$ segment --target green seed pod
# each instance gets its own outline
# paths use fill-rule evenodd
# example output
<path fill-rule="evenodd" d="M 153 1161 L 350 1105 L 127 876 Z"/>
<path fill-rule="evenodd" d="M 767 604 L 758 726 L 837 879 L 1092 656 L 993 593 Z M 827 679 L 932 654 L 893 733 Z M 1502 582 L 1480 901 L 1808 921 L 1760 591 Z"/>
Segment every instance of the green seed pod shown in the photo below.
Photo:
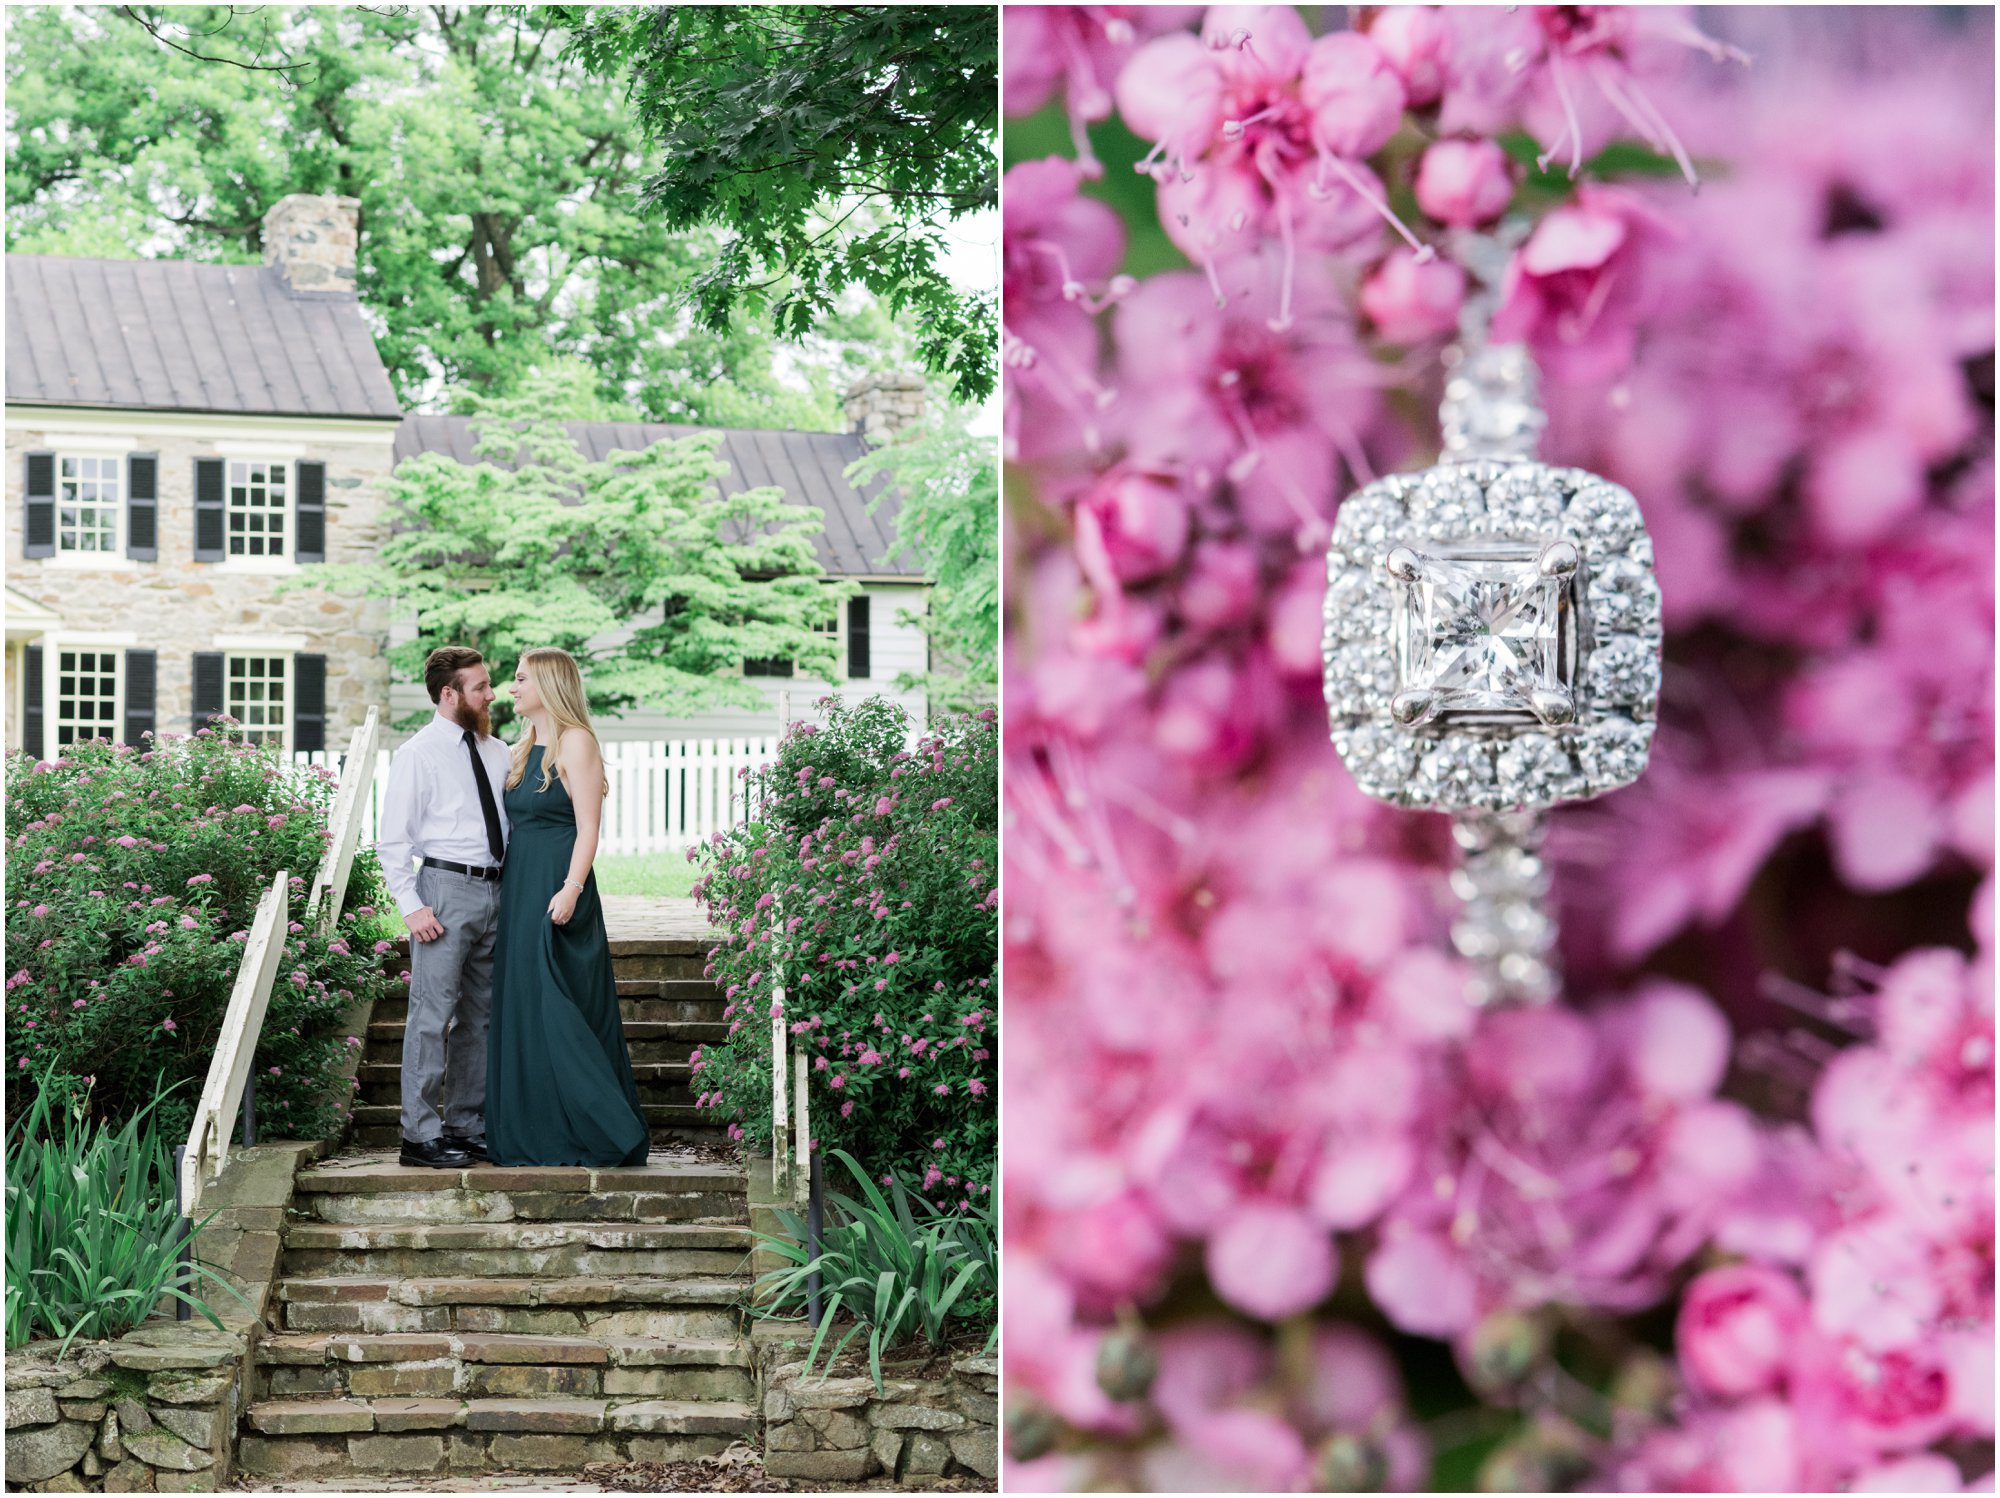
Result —
<path fill-rule="evenodd" d="M 1361 1436 L 1347 1433 L 1336 1433 L 1321 1443 L 1313 1457 L 1313 1485 L 1316 1491 L 1357 1493 L 1384 1491 L 1388 1478 L 1387 1456 L 1380 1445 Z"/>
<path fill-rule="evenodd" d="M 1630 1353 L 1615 1374 L 1609 1392 L 1613 1405 L 1650 1421 L 1664 1420 L 1670 1413 L 1679 1390 L 1679 1383 L 1671 1361 L 1653 1350 L 1641 1348 Z"/>
<path fill-rule="evenodd" d="M 1488 1315 L 1472 1330 L 1461 1359 L 1469 1383 L 1487 1399 L 1502 1399 L 1514 1393 L 1541 1366 L 1551 1350 L 1548 1326 L 1542 1319 L 1517 1310 L 1503 1308 Z"/>
<path fill-rule="evenodd" d="M 1122 1325 L 1110 1329 L 1100 1342 L 1095 1367 L 1098 1385 L 1109 1398 L 1118 1401 L 1137 1400 L 1148 1393 L 1158 1372 L 1158 1357 L 1142 1328 Z"/>
<path fill-rule="evenodd" d="M 1054 1415 L 1044 1406 L 1033 1400 L 1021 1400 L 1008 1405 L 1004 1419 L 1010 1455 L 1017 1461 L 1028 1462 L 1038 1459 L 1054 1449 L 1061 1427 Z"/>

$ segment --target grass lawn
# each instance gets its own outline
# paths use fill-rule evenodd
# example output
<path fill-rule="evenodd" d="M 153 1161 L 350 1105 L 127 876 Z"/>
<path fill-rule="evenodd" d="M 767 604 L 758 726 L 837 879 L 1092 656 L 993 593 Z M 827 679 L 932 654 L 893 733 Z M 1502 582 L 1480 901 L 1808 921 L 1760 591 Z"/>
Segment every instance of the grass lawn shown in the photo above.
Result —
<path fill-rule="evenodd" d="M 598 859 L 594 866 L 601 894 L 608 895 L 632 895 L 686 898 L 698 876 L 697 866 L 688 863 L 681 853 L 605 856 Z M 388 940 L 406 935 L 407 928 L 391 899 L 378 912 L 378 919 L 385 928 Z"/>
<path fill-rule="evenodd" d="M 686 898 L 699 875 L 698 866 L 689 863 L 682 852 L 638 855 L 607 855 L 597 859 L 594 868 L 600 892 L 609 895 Z"/>

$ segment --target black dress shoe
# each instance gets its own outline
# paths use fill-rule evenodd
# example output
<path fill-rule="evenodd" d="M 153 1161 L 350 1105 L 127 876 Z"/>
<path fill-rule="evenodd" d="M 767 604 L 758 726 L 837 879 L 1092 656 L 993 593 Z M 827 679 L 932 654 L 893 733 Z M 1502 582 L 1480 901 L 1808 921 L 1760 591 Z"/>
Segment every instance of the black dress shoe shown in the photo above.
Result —
<path fill-rule="evenodd" d="M 406 1137 L 401 1140 L 400 1165 L 444 1169 L 464 1169 L 471 1165 L 472 1159 L 463 1149 L 455 1147 L 444 1138 L 424 1142 L 412 1141 Z"/>
<path fill-rule="evenodd" d="M 448 1147 L 462 1152 L 478 1163 L 485 1163 L 488 1158 L 487 1143 L 484 1135 L 471 1137 L 447 1133 L 442 1136 L 443 1143 Z"/>

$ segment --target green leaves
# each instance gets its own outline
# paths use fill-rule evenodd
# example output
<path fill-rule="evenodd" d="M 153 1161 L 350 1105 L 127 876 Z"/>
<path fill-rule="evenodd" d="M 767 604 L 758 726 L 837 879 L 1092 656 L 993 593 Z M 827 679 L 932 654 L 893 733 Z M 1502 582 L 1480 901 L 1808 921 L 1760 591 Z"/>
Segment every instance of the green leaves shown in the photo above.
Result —
<path fill-rule="evenodd" d="M 899 494 L 895 538 L 889 556 L 915 552 L 934 581 L 926 614 L 916 620 L 931 641 L 936 667 L 924 677 L 898 678 L 898 687 L 925 686 L 934 701 L 957 710 L 992 700 L 996 692 L 1000 621 L 998 468 L 994 440 L 967 432 L 962 417 L 951 414 L 934 417 L 924 430 L 870 452 L 847 469 L 848 480 L 860 489 L 881 476 L 890 483 L 870 504 L 873 510 L 891 489 Z"/>
<path fill-rule="evenodd" d="M 831 1152 L 857 1184 L 861 1197 L 828 1191 L 832 1220 L 823 1234 L 818 1256 L 808 1252 L 805 1222 L 794 1213 L 779 1211 L 784 1233 L 755 1235 L 786 1264 L 759 1277 L 757 1289 L 762 1315 L 796 1316 L 807 1303 L 809 1279 L 816 1273 L 821 1277 L 822 1314 L 809 1348 L 805 1372 L 809 1377 L 824 1348 L 829 1367 L 855 1338 L 865 1335 L 871 1374 L 879 1391 L 883 1388 L 882 1355 L 920 1339 L 939 1349 L 961 1329 L 985 1327 L 989 1349 L 997 1335 L 997 1225 L 990 1207 L 949 1214 L 936 1212 L 891 1175 L 893 1202 L 850 1154 L 837 1149 Z M 828 1349 L 826 1340 L 843 1314 L 854 1322 Z"/>
<path fill-rule="evenodd" d="M 385 487 L 393 530 L 370 563 L 322 568 L 290 585 L 342 589 L 395 600 L 415 613 L 418 637 L 389 651 L 393 668 L 414 680 L 428 651 L 444 644 L 471 645 L 489 657 L 497 681 L 509 680 L 521 650 L 547 644 L 567 649 L 581 663 L 594 714 L 609 714 L 636 705 L 677 717 L 722 706 L 761 708 L 765 699 L 739 669 L 746 658 L 793 659 L 802 674 L 832 681 L 837 673 L 834 642 L 815 629 L 854 589 L 823 578 L 811 538 L 824 527 L 820 513 L 767 486 L 725 496 L 718 485 L 720 433 L 708 432 L 591 462 L 566 429 L 565 418 L 592 415 L 599 409 L 585 376 L 562 368 L 530 373 L 515 396 L 468 398 L 481 462 L 465 464 L 437 453 L 406 460 Z"/>
<path fill-rule="evenodd" d="M 703 326 L 718 332 L 741 310 L 763 312 L 781 337 L 798 338 L 825 320 L 847 289 L 861 286 L 919 324 L 918 350 L 927 368 L 950 379 L 960 399 L 977 403 L 992 391 L 999 311 L 995 295 L 957 290 L 942 270 L 942 225 L 996 203 L 997 13 L 992 7 L 769 6 L 556 7 L 575 34 L 567 53 L 595 73 L 629 78 L 628 91 L 659 162 L 638 186 L 639 209 L 671 229 L 720 228 L 732 236 L 691 284 L 692 303 Z"/>
<path fill-rule="evenodd" d="M 861 369 L 891 367 L 904 334 L 882 332 L 883 308 L 873 303 L 816 320 L 810 340 L 778 357 L 771 331 L 754 315 L 692 316 L 692 286 L 726 242 L 719 225 L 677 229 L 637 207 L 650 152 L 620 82 L 595 78 L 563 54 L 568 35 L 555 13 L 540 7 L 299 6 L 144 8 L 167 39 L 186 42 L 212 62 L 174 50 L 117 7 L 29 7 L 8 15 L 8 225 L 13 252 L 129 257 L 138 252 L 204 261 L 260 263 L 262 214 L 285 194 L 339 192 L 360 199 L 359 289 L 392 381 L 407 406 L 428 409 L 442 387 L 498 392 L 515 388 L 530 369 L 560 357 L 587 359 L 596 391 L 657 421 L 838 430 L 842 390 Z M 247 70 L 231 62 L 287 64 L 285 72 Z"/>
<path fill-rule="evenodd" d="M 39 1336 L 98 1339 L 117 1336 L 146 1319 L 164 1299 L 186 1304 L 220 1329 L 222 1320 L 194 1290 L 206 1282 L 248 1306 L 234 1286 L 197 1260 L 183 1267 L 179 1250 L 196 1229 L 183 1230 L 175 1213 L 171 1153 L 149 1103 L 116 1130 L 88 1122 L 80 1112 L 52 1117 L 51 1094 L 43 1092 L 15 1122 L 6 1144 L 5 1342 L 9 1350 Z"/>

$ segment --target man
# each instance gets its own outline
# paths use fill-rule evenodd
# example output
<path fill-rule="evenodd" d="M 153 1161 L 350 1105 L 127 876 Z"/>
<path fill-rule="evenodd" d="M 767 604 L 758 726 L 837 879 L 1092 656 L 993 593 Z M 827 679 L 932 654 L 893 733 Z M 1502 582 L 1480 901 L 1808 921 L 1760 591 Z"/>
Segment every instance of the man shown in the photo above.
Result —
<path fill-rule="evenodd" d="M 426 658 L 425 685 L 438 714 L 395 753 L 382 805 L 377 850 L 385 878 L 411 933 L 411 984 L 401 1063 L 401 1164 L 455 1170 L 486 1159 L 484 1101 L 499 888 L 507 831 L 500 796 L 509 772 L 509 749 L 491 734 L 490 706 L 496 694 L 481 654 L 469 648 L 445 646 Z"/>

